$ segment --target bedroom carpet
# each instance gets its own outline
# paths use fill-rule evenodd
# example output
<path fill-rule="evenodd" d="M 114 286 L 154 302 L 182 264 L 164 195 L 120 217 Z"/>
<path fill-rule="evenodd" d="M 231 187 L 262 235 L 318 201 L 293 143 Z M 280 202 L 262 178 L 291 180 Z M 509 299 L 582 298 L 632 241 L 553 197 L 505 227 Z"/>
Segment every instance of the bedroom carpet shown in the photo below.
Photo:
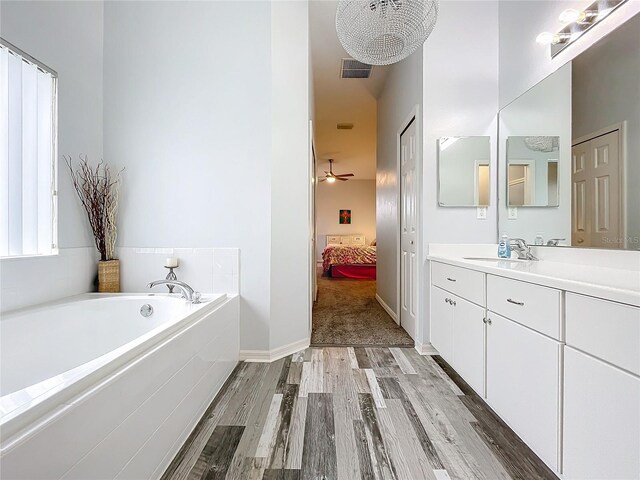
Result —
<path fill-rule="evenodd" d="M 338 278 L 330 278 L 318 276 L 318 295 L 313 311 L 312 335 L 311 342 L 312 346 L 413 346 L 414 342 L 404 329 L 397 325 L 375 299 L 376 287 L 376 282 L 372 280 L 357 280 Z"/>

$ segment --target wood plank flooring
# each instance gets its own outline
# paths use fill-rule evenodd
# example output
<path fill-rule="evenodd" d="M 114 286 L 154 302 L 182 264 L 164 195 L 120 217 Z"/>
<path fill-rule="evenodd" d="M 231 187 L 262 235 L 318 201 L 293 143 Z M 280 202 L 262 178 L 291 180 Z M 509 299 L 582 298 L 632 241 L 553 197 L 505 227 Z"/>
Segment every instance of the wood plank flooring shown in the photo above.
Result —
<path fill-rule="evenodd" d="M 306 480 L 361 479 L 385 480 L 556 479 L 554 475 L 440 357 L 422 357 L 412 348 L 325 347 L 308 349 L 272 363 L 240 363 L 163 476 L 163 480 L 226 479 Z"/>

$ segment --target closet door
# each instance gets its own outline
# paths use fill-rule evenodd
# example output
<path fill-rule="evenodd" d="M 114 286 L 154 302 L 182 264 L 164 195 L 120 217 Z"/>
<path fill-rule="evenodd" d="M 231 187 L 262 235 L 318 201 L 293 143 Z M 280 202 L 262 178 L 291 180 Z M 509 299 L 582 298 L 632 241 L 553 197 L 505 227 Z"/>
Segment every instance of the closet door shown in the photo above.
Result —
<path fill-rule="evenodd" d="M 453 307 L 451 303 L 454 295 L 432 285 L 431 290 L 431 343 L 437 349 L 439 353 L 447 362 L 452 363 L 453 357 Z"/>

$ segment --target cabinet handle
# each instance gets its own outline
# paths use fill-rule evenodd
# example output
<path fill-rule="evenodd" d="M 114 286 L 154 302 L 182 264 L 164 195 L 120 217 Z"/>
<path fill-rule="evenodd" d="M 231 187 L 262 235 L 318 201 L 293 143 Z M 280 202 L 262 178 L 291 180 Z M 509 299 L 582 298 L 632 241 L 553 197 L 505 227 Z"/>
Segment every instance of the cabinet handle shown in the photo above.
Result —
<path fill-rule="evenodd" d="M 520 302 L 512 299 L 508 297 L 507 302 L 517 305 L 522 306 L 524 306 L 524 302 Z"/>
<path fill-rule="evenodd" d="M 451 277 L 446 277 L 447 280 L 452 282 L 456 282 L 456 279 L 450 278 Z"/>
<path fill-rule="evenodd" d="M 456 301 L 452 300 L 451 303 L 453 306 L 456 306 Z"/>
<path fill-rule="evenodd" d="M 491 319 L 489 318 L 487 318 L 486 321 L 487 324 L 491 325 L 492 323 Z"/>
<path fill-rule="evenodd" d="M 445 303 L 449 303 L 450 299 L 449 301 L 449 298 L 445 298 Z"/>

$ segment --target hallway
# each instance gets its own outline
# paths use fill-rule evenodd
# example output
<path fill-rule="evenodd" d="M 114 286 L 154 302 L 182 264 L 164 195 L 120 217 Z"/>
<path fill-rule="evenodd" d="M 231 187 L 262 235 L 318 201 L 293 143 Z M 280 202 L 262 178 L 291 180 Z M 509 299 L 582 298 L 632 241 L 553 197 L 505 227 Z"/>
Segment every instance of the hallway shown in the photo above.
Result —
<path fill-rule="evenodd" d="M 343 278 L 330 278 L 318 275 L 318 297 L 313 309 L 311 346 L 318 346 L 332 345 L 337 346 L 414 346 L 413 339 L 398 325 L 393 320 L 381 306 L 375 298 L 376 290 L 376 280 L 355 280 Z"/>

